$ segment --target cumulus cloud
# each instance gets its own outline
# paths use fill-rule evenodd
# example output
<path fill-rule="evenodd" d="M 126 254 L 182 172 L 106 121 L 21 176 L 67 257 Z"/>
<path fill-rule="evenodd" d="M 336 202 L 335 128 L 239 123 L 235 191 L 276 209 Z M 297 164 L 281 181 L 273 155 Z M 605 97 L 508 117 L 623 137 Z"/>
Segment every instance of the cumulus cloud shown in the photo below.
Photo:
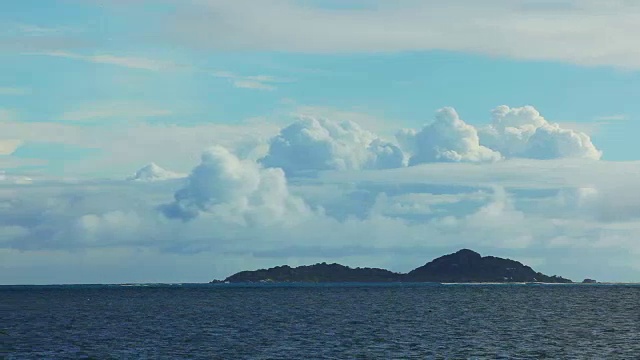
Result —
<path fill-rule="evenodd" d="M 495 161 L 501 158 L 501 154 L 481 145 L 476 129 L 459 118 L 458 113 L 452 108 L 446 107 L 437 111 L 435 121 L 419 131 L 411 130 L 402 130 L 397 136 L 400 143 L 412 154 L 409 161 L 409 165 L 433 162 L 478 162 Z"/>
<path fill-rule="evenodd" d="M 243 224 L 284 222 L 291 221 L 296 217 L 303 216 L 310 211 L 303 200 L 289 193 L 284 172 L 280 169 L 265 169 L 253 161 L 239 159 L 223 147 L 215 146 L 204 152 L 201 158 L 201 163 L 193 169 L 187 180 L 186 186 L 175 193 L 174 202 L 162 206 L 161 209 L 167 217 L 188 220 L 192 219 L 203 213 L 213 214 L 219 217 L 224 217 L 229 221 Z"/>
<path fill-rule="evenodd" d="M 582 132 L 563 128 L 559 125 L 545 120 L 536 109 L 530 106 L 512 108 L 502 105 L 492 110 L 492 124 L 478 129 L 464 122 L 453 108 L 446 107 L 437 111 L 435 121 L 419 131 L 411 129 L 402 130 L 395 135 L 402 146 L 410 155 L 409 165 L 437 162 L 490 162 L 506 158 L 527 158 L 544 160 L 565 158 L 600 159 L 602 153 L 595 146 L 588 135 Z"/>
<path fill-rule="evenodd" d="M 187 176 L 184 174 L 173 172 L 165 169 L 152 162 L 136 171 L 131 177 L 127 178 L 127 180 L 134 181 L 159 181 L 182 178 Z"/>
<path fill-rule="evenodd" d="M 547 122 L 533 106 L 511 108 L 502 104 L 492 111 L 492 125 L 479 129 L 479 135 L 481 144 L 497 151 L 508 158 L 518 157 L 536 159 L 580 158 L 589 159 L 600 159 L 602 152 L 597 149 L 588 135 L 582 132 L 562 128 L 558 124 Z"/>
<path fill-rule="evenodd" d="M 302 117 L 300 120 L 282 129 L 278 135 L 271 139 L 268 153 L 261 161 L 264 166 L 282 168 L 288 175 L 306 171 L 331 170 L 348 170 L 393 168 L 402 166 L 404 161 L 404 155 L 398 146 L 385 141 L 351 121 L 343 121 L 339 122 L 321 118 L 309 117 Z"/>

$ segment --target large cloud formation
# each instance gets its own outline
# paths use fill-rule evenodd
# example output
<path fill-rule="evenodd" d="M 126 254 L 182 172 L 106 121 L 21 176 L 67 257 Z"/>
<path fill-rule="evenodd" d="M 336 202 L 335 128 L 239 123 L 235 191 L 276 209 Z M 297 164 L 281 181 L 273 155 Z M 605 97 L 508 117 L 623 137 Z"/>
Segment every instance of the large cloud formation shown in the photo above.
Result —
<path fill-rule="evenodd" d="M 179 218 L 185 220 L 193 219 L 202 213 L 210 213 L 231 222 L 236 222 L 244 224 L 261 223 L 271 223 L 283 220 L 292 220 L 293 216 L 288 215 L 301 216 L 310 211 L 302 199 L 294 196 L 289 193 L 284 172 L 278 168 L 265 169 L 253 161 L 241 160 L 223 147 L 215 146 L 204 152 L 201 157 L 201 163 L 193 169 L 187 180 L 187 184 L 173 195 L 175 199 L 172 203 L 161 206 L 163 213 L 170 218 Z"/>
<path fill-rule="evenodd" d="M 372 133 L 363 129 L 356 123 L 349 121 L 338 122 L 322 118 L 304 117 L 298 121 L 282 129 L 279 135 L 271 139 L 269 152 L 261 161 L 266 167 L 281 168 L 288 174 L 294 174 L 307 171 L 328 170 L 346 170 L 394 168 L 403 166 L 404 156 L 400 148 L 393 144 L 382 140 Z"/>
<path fill-rule="evenodd" d="M 462 120 L 453 108 L 446 107 L 437 111 L 435 121 L 418 131 L 410 129 L 401 130 L 396 136 L 404 150 L 410 153 L 409 165 L 438 162 L 489 162 L 507 158 L 526 158 L 543 160 L 569 158 L 598 160 L 602 154 L 595 146 L 587 134 L 563 128 L 560 125 L 546 121 L 535 108 L 528 106 L 513 108 L 502 105 L 492 110 L 492 124 L 478 129 Z"/>
<path fill-rule="evenodd" d="M 532 106 L 513 108 L 503 105 L 495 108 L 492 112 L 492 124 L 479 130 L 480 142 L 483 145 L 500 152 L 504 156 L 510 158 L 516 157 L 538 159 L 580 158 L 589 159 L 600 159 L 602 153 L 594 145 L 589 136 L 581 132 L 561 128 L 558 124 L 550 123 Z"/>
<path fill-rule="evenodd" d="M 462 120 L 453 108 L 446 107 L 437 111 L 435 121 L 419 131 L 411 130 L 404 130 L 398 133 L 398 139 L 408 151 L 412 153 L 409 161 L 409 165 L 433 162 L 471 162 L 494 161 L 501 159 L 501 154 L 481 145 L 476 129 Z"/>
<path fill-rule="evenodd" d="M 283 169 L 287 175 L 298 175 L 314 171 L 335 170 L 389 169 L 426 163 L 445 162 L 494 162 L 505 158 L 556 159 L 568 158 L 589 159 L 600 159 L 602 153 L 595 146 L 587 134 L 564 128 L 543 118 L 535 108 L 528 106 L 511 108 L 503 105 L 492 110 L 492 124 L 478 128 L 462 120 L 454 108 L 448 107 L 437 110 L 434 121 L 419 130 L 403 129 L 396 134 L 396 138 L 401 147 L 383 140 L 351 121 L 338 122 L 322 118 L 305 117 L 281 130 L 279 134 L 270 140 L 268 154 L 259 161 L 266 167 Z"/>

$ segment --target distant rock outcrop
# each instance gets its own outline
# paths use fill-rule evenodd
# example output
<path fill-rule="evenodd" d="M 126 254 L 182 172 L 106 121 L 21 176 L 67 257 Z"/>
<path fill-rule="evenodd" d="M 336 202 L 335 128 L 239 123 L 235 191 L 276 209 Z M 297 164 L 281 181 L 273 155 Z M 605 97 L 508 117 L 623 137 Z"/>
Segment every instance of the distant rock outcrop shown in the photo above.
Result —
<path fill-rule="evenodd" d="M 374 268 L 352 268 L 337 264 L 328 264 L 324 263 L 293 268 L 287 265 L 253 271 L 242 271 L 226 278 L 223 282 L 237 283 L 248 282 L 412 282 L 428 282 L 453 283 L 472 282 L 476 283 L 489 282 L 529 282 L 552 283 L 571 283 L 571 280 L 556 276 L 547 276 L 517 261 L 490 256 L 483 257 L 474 251 L 464 249 L 454 253 L 440 257 L 406 274 L 396 273 L 384 269 Z"/>
<path fill-rule="evenodd" d="M 163 168 L 154 163 L 150 163 L 142 168 L 135 172 L 135 174 L 127 179 L 131 181 L 138 181 L 145 182 L 160 181 L 173 179 L 185 177 L 186 175 L 170 171 Z"/>
<path fill-rule="evenodd" d="M 582 281 L 582 283 L 586 284 L 590 284 L 597 283 L 597 281 L 596 280 L 587 278 Z"/>

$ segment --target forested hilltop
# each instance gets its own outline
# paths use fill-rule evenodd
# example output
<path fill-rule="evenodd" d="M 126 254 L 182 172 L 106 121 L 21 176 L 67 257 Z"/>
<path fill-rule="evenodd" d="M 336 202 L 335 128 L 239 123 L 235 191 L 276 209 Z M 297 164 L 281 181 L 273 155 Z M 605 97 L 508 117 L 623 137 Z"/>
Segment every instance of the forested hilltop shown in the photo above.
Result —
<path fill-rule="evenodd" d="M 482 256 L 478 253 L 468 249 L 463 249 L 454 253 L 440 257 L 405 274 L 378 268 L 351 268 L 343 265 L 322 263 L 308 266 L 291 267 L 287 265 L 252 271 L 243 271 L 230 276 L 223 280 L 215 280 L 211 283 L 229 282 L 234 283 L 272 282 L 300 282 L 323 283 L 355 282 L 372 283 L 397 282 L 437 282 L 441 283 L 524 282 L 557 283 L 571 283 L 571 280 L 558 276 L 549 276 L 535 271 L 530 267 L 517 261 L 491 256 Z"/>

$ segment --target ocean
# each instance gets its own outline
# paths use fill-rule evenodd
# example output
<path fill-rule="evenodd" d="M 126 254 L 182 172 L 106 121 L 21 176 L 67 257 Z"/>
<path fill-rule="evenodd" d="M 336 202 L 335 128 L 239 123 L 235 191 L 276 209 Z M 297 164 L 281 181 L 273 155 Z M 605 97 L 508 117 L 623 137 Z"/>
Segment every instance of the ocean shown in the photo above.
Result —
<path fill-rule="evenodd" d="M 0 286 L 0 358 L 9 359 L 442 359 L 556 359 L 579 358 L 625 359 L 640 358 L 640 286 L 628 285 L 450 285 L 424 284 L 388 284 L 252 285 L 185 285 L 132 286 L 102 285 L 64 286 Z"/>

